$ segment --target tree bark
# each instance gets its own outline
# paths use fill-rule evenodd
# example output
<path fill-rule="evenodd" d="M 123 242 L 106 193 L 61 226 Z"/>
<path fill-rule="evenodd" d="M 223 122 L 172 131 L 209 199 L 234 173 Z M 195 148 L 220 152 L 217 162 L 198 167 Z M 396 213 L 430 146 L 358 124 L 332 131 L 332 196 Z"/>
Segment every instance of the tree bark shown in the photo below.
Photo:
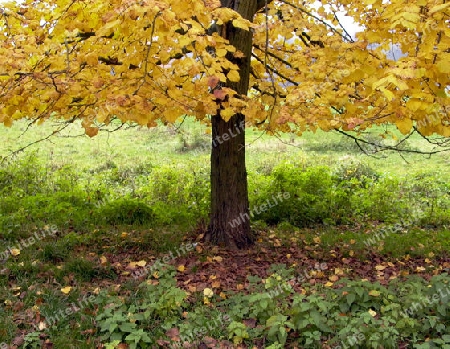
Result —
<path fill-rule="evenodd" d="M 247 248 L 255 242 L 250 227 L 250 216 L 247 183 L 247 175 L 245 161 L 245 117 L 241 114 L 233 115 L 228 122 L 223 121 L 220 112 L 212 117 L 211 185 L 211 212 L 210 223 L 206 235 L 206 240 L 216 244 L 242 249 Z M 250 62 L 252 47 L 252 32 L 234 28 L 230 23 L 223 28 L 222 33 L 236 49 L 244 53 L 244 58 L 228 57 L 239 66 L 240 81 L 236 83 L 227 82 L 226 86 L 233 89 L 240 95 L 246 96 L 249 88 Z M 244 18 L 252 21 L 258 7 L 258 0 L 222 0 L 222 6 L 232 8 Z"/>

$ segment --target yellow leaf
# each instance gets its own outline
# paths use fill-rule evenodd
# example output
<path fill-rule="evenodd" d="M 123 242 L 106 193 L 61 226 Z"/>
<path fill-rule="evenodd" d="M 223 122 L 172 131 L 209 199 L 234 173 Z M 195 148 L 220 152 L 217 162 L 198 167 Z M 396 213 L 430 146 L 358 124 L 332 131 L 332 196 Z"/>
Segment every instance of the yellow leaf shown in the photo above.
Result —
<path fill-rule="evenodd" d="M 100 257 L 101 265 L 106 265 L 107 263 L 108 262 L 106 257 L 104 256 L 102 256 Z"/>
<path fill-rule="evenodd" d="M 236 70 L 230 70 L 227 75 L 227 78 L 232 82 L 238 82 L 240 80 L 240 76 L 238 71 Z"/>
<path fill-rule="evenodd" d="M 179 108 L 167 108 L 163 113 L 164 116 L 168 122 L 173 123 L 183 114 Z"/>
<path fill-rule="evenodd" d="M 85 60 L 86 58 L 86 63 L 90 66 L 97 66 L 98 64 L 98 58 L 96 54 L 95 53 L 91 53 L 91 54 L 86 55 Z"/>
<path fill-rule="evenodd" d="M 226 49 L 222 48 L 218 49 L 216 51 L 216 56 L 219 57 L 225 57 L 228 51 Z"/>
<path fill-rule="evenodd" d="M 135 263 L 137 266 L 143 267 L 148 263 L 144 260 L 141 260 Z"/>
<path fill-rule="evenodd" d="M 177 268 L 178 271 L 183 272 L 185 271 L 185 266 L 183 265 L 179 265 Z"/>
<path fill-rule="evenodd" d="M 371 309 L 368 310 L 368 311 L 371 316 L 374 317 L 378 314 L 377 313 Z"/>
<path fill-rule="evenodd" d="M 398 120 L 395 123 L 395 124 L 399 131 L 403 134 L 408 134 L 411 130 L 413 126 L 413 122 L 411 119 L 405 118 L 404 119 Z"/>
<path fill-rule="evenodd" d="M 445 60 L 441 60 L 437 62 L 436 66 L 440 72 L 446 74 L 450 74 L 450 62 L 449 62 Z"/>
<path fill-rule="evenodd" d="M 442 4 L 435 6 L 430 9 L 429 14 L 432 14 L 436 12 L 439 12 L 445 9 L 450 6 L 450 3 L 445 3 L 443 4 Z"/>
<path fill-rule="evenodd" d="M 13 248 L 11 249 L 10 250 L 12 256 L 16 256 L 20 255 L 21 251 L 20 253 L 20 249 Z"/>
<path fill-rule="evenodd" d="M 122 232 L 121 235 L 122 238 L 126 238 L 128 235 L 128 233 L 126 232 Z"/>
<path fill-rule="evenodd" d="M 217 18 L 217 24 L 221 25 L 222 24 L 228 22 L 233 19 L 239 16 L 238 13 L 231 9 L 229 8 L 223 7 L 213 11 L 213 16 L 214 14 Z"/>
<path fill-rule="evenodd" d="M 344 275 L 344 273 L 343 269 L 339 268 L 335 268 L 334 272 L 336 276 L 337 275 Z"/>
<path fill-rule="evenodd" d="M 394 93 L 393 93 L 389 90 L 385 89 L 384 87 L 380 87 L 380 89 L 388 100 L 391 101 L 393 100 L 395 96 Z"/>
<path fill-rule="evenodd" d="M 413 111 L 418 111 L 416 110 L 423 109 L 421 108 L 424 103 L 419 99 L 415 98 L 412 98 L 407 101 L 406 106 L 409 109 Z"/>
<path fill-rule="evenodd" d="M 207 297 L 211 298 L 214 294 L 215 293 L 211 290 L 213 289 L 207 288 L 206 287 L 203 291 L 204 296 Z"/>
<path fill-rule="evenodd" d="M 239 28 L 248 31 L 249 29 L 249 21 L 246 20 L 242 18 L 237 18 L 233 20 L 232 23 L 235 28 Z"/>
<path fill-rule="evenodd" d="M 228 121 L 235 113 L 233 109 L 229 108 L 226 108 L 222 110 L 221 109 L 220 114 L 223 120 Z"/>
<path fill-rule="evenodd" d="M 372 290 L 367 293 L 371 296 L 375 296 L 376 297 L 380 296 L 381 292 L 380 294 L 380 291 L 375 290 Z"/>
<path fill-rule="evenodd" d="M 328 282 L 323 285 L 326 287 L 332 287 L 333 285 L 333 283 L 332 282 Z"/>
<path fill-rule="evenodd" d="M 62 287 L 61 292 L 65 294 L 69 294 L 72 288 L 73 287 L 68 286 L 63 288 Z"/>
<path fill-rule="evenodd" d="M 314 236 L 313 241 L 318 244 L 321 243 L 321 238 L 319 237 L 315 237 Z"/>
<path fill-rule="evenodd" d="M 385 267 L 387 266 L 380 265 L 376 265 L 375 268 L 376 270 L 381 271 L 387 268 Z"/>
<path fill-rule="evenodd" d="M 222 263 L 223 258 L 220 256 L 216 256 L 211 259 L 214 261 L 216 261 L 220 263 L 221 261 Z"/>

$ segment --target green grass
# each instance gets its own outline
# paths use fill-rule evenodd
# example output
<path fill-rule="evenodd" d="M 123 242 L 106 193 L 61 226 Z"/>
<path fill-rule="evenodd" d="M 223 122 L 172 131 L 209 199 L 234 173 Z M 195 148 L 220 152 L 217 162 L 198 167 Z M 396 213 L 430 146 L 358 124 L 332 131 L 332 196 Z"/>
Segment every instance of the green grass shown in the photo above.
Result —
<path fill-rule="evenodd" d="M 50 140 L 31 146 L 26 152 L 34 151 L 37 158 L 49 165 L 49 170 L 69 165 L 79 170 L 100 171 L 110 168 L 120 167 L 124 172 L 126 168 L 150 169 L 154 166 L 193 161 L 198 165 L 208 165 L 209 155 L 204 149 L 210 143 L 205 126 L 188 119 L 175 131 L 172 127 L 161 126 L 151 129 L 134 127 L 112 133 L 102 132 L 97 136 L 92 138 L 83 135 L 83 130 L 78 123 L 71 124 L 60 135 L 52 136 Z M 352 140 L 336 133 L 319 131 L 315 133 L 306 132 L 300 137 L 288 134 L 282 134 L 278 137 L 263 134 L 262 131 L 248 129 L 246 135 L 248 167 L 250 171 L 273 165 L 272 158 L 301 161 L 310 164 L 335 165 L 350 158 L 367 163 L 381 172 L 397 175 L 420 172 L 424 171 L 424 164 L 435 171 L 444 170 L 450 161 L 445 153 L 433 155 L 430 159 L 418 154 L 406 154 L 404 159 L 396 153 L 386 157 L 381 153 L 375 157 L 369 157 L 361 153 Z M 0 156 L 4 157 L 16 150 L 51 134 L 55 126 L 50 123 L 32 127 L 25 133 L 26 121 L 17 121 L 10 129 L 0 125 L 0 133 L 3 141 L 0 145 Z M 417 136 L 413 136 L 408 141 L 408 146 L 413 149 L 431 150 L 432 146 L 426 141 Z M 375 127 L 363 137 L 373 139 L 386 131 L 386 127 Z M 179 151 L 184 142 L 193 143 L 201 139 L 202 147 Z M 400 137 L 391 127 L 387 129 Z M 387 143 L 393 143 L 388 139 Z"/>

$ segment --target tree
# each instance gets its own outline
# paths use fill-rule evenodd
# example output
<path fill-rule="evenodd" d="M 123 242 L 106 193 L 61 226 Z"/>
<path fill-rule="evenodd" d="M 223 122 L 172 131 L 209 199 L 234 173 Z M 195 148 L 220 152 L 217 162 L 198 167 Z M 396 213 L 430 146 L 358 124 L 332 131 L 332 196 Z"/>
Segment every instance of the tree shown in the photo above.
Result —
<path fill-rule="evenodd" d="M 379 0 L 338 1 L 290 0 L 273 1 L 269 0 L 171 0 L 111 1 L 107 3 L 94 0 L 28 0 L 21 4 L 9 4 L 1 9 L 0 120 L 7 127 L 16 119 L 29 118 L 32 125 L 50 119 L 64 119 L 68 124 L 79 118 L 88 136 L 95 136 L 100 126 L 117 119 L 150 127 L 157 126 L 158 122 L 173 123 L 187 113 L 212 127 L 211 180 L 211 218 L 207 238 L 212 242 L 240 248 L 247 248 L 254 241 L 250 230 L 245 157 L 244 128 L 249 125 L 272 134 L 281 131 L 301 133 L 307 130 L 347 131 L 361 132 L 374 125 L 393 123 L 405 136 L 414 131 L 426 137 L 435 134 L 450 137 L 449 100 L 450 47 L 449 4 L 442 0 L 398 0 L 386 2 Z M 352 37 L 341 22 L 344 14 L 364 29 Z M 230 222 L 238 217 L 242 223 L 233 226 Z"/>

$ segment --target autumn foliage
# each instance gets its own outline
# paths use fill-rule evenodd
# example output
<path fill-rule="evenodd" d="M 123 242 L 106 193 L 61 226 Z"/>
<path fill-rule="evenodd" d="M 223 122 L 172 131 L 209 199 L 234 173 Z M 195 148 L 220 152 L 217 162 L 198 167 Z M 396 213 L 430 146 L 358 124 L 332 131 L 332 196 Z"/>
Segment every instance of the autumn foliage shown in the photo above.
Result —
<path fill-rule="evenodd" d="M 245 115 L 247 122 L 271 132 L 277 130 L 298 132 L 319 129 L 361 130 L 380 123 L 394 123 L 404 135 L 415 125 L 424 136 L 434 133 L 450 136 L 448 87 L 450 83 L 450 51 L 449 4 L 442 0 L 400 0 L 387 3 L 381 0 L 337 1 L 270 1 L 258 11 L 250 23 L 218 0 L 160 1 L 76 1 L 60 0 L 28 1 L 19 5 L 12 3 L 1 8 L 0 16 L 0 122 L 8 126 L 18 119 L 27 118 L 40 122 L 50 118 L 81 119 L 88 136 L 96 135 L 98 124 L 107 124 L 114 118 L 152 127 L 159 121 L 173 123 L 183 114 L 191 114 L 208 123 L 208 115 L 219 113 L 226 120 L 238 112 Z M 236 61 L 244 55 L 230 44 L 222 32 L 226 23 L 234 27 L 253 31 L 253 41 L 250 89 L 245 96 L 221 85 L 239 80 L 239 67 Z M 353 38 L 339 21 L 344 13 L 363 29 Z"/>

